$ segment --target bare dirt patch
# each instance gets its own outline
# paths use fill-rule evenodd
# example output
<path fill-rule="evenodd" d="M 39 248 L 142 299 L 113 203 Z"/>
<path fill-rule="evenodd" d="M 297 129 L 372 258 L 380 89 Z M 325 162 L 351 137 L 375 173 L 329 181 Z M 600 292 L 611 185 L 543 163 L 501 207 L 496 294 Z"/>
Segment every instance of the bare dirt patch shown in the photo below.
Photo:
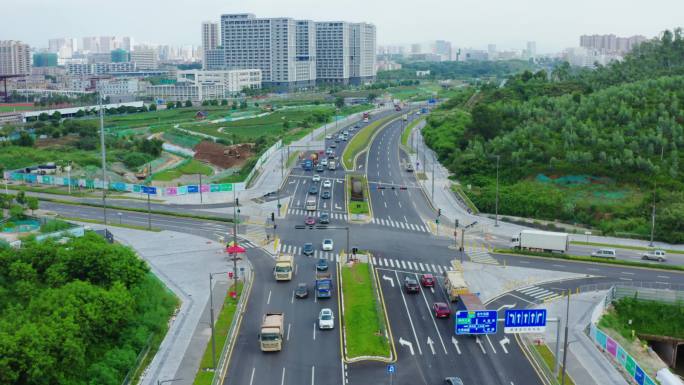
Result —
<path fill-rule="evenodd" d="M 249 143 L 239 144 L 231 146 L 227 146 L 207 141 L 203 141 L 197 145 L 194 149 L 196 153 L 194 157 L 195 159 L 206 162 L 218 167 L 226 169 L 229 168 L 240 168 L 250 157 L 254 155 L 253 148 L 253 144 Z"/>

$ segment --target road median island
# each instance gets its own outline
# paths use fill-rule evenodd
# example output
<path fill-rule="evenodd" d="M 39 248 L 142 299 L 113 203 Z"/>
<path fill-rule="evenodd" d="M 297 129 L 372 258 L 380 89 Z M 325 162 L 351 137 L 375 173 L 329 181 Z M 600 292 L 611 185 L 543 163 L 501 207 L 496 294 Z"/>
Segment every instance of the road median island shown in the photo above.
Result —
<path fill-rule="evenodd" d="M 552 372 L 555 366 L 555 358 L 553 354 L 547 345 L 543 343 L 537 343 L 532 346 L 531 352 L 539 362 L 540 359 L 542 364 L 548 369 L 547 375 L 552 378 L 553 378 Z M 571 385 L 575 384 L 570 375 L 566 371 L 565 380 L 565 384 Z M 558 375 L 556 379 L 557 383 L 561 383 L 561 379 L 563 370 L 563 366 L 561 364 Z"/>
<path fill-rule="evenodd" d="M 355 362 L 369 360 L 391 362 L 394 358 L 390 344 L 391 332 L 389 330 L 381 291 L 371 265 L 367 263 L 356 262 L 350 265 L 340 267 L 343 319 L 344 354 L 345 362 Z"/>
<path fill-rule="evenodd" d="M 116 223 L 116 221 L 109 221 L 107 225 L 110 226 L 124 228 L 144 231 L 161 232 L 161 229 L 155 228 L 148 229 L 147 226 L 134 225 L 122 223 Z M 63 220 L 68 221 L 87 223 L 98 224 L 104 224 L 104 221 L 93 219 L 73 217 L 68 217 L 59 215 L 58 217 Z"/>
<path fill-rule="evenodd" d="M 370 217 L 371 215 L 369 189 L 365 175 L 359 174 L 346 174 L 346 183 L 347 189 L 346 194 L 348 211 L 349 209 L 350 219 L 353 215 Z M 354 193 L 354 185 L 351 181 L 360 182 L 356 185 L 360 187 L 361 193 Z"/>
<path fill-rule="evenodd" d="M 410 137 L 410 134 L 414 127 L 418 125 L 424 119 L 416 119 L 407 124 L 402 133 L 401 138 L 401 143 L 404 148 L 406 148 L 409 153 L 413 153 L 414 152 L 412 148 L 408 146 L 408 141 Z"/>
<path fill-rule="evenodd" d="M 609 247 L 629 250 L 648 251 L 662 248 L 654 247 L 637 246 L 627 245 L 614 244 L 608 243 L 594 242 L 574 241 L 569 242 L 575 245 L 588 246 L 605 247 Z M 666 249 L 661 249 L 668 253 L 675 254 L 684 254 L 684 250 Z"/>
<path fill-rule="evenodd" d="M 563 254 L 537 252 L 523 251 L 511 249 L 495 249 L 493 253 L 520 256 L 525 256 L 543 258 L 550 258 L 557 259 L 580 262 L 585 262 L 612 265 L 617 265 L 631 267 L 652 269 L 659 270 L 666 270 L 684 272 L 684 266 L 659 264 L 644 262 L 629 261 L 616 259 L 609 259 L 586 256 L 582 256 Z"/>
<path fill-rule="evenodd" d="M 214 330 L 216 343 L 215 350 L 217 355 L 216 360 L 217 366 L 219 363 L 219 356 L 224 349 L 224 346 L 228 340 L 228 334 L 233 323 L 243 289 L 243 283 L 238 281 L 236 295 L 234 298 L 227 294 L 214 325 Z M 211 337 L 206 345 L 204 353 L 200 362 L 200 366 L 192 385 L 208 385 L 212 384 L 215 374 L 219 372 L 213 369 L 212 347 Z M 233 291 L 234 284 L 232 284 L 228 290 L 229 293 Z"/>
<path fill-rule="evenodd" d="M 343 165 L 347 170 L 351 170 L 355 169 L 356 157 L 369 147 L 372 141 L 371 139 L 374 133 L 387 123 L 396 118 L 395 116 L 389 116 L 369 124 L 365 127 L 360 129 L 358 133 L 353 136 L 347 145 L 342 155 L 342 161 Z"/>

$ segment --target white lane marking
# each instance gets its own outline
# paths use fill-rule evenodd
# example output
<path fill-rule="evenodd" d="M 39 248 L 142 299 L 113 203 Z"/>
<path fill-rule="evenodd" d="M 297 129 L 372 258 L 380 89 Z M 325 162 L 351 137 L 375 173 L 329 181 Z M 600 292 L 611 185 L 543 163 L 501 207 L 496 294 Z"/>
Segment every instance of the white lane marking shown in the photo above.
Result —
<path fill-rule="evenodd" d="M 414 337 L 418 350 L 420 355 L 422 355 L 422 350 L 418 341 L 417 335 L 415 329 L 408 307 L 404 293 L 400 286 L 399 289 L 403 303 L 405 307 L 406 313 L 409 319 L 409 321 Z M 399 282 L 400 282 L 398 274 L 399 273 L 395 271 L 395 275 L 398 283 Z M 400 342 L 401 344 L 401 340 L 400 338 Z"/>
<path fill-rule="evenodd" d="M 291 324 L 289 322 L 288 327 L 287 333 L 286 337 L 286 340 L 289 341 L 290 332 L 291 328 Z"/>
<path fill-rule="evenodd" d="M 255 372 L 255 368 L 254 366 L 251 373 L 249 385 L 252 385 L 253 383 Z"/>
<path fill-rule="evenodd" d="M 480 346 L 481 350 L 484 353 L 482 354 L 486 354 L 486 351 L 482 343 L 482 342 L 479 337 L 476 337 L 476 341 L 475 342 Z"/>
<path fill-rule="evenodd" d="M 315 381 L 314 383 L 315 375 L 315 366 L 312 366 L 311 377 L 311 385 L 314 385 Z"/>
<path fill-rule="evenodd" d="M 507 336 L 505 337 L 499 341 L 500 344 L 502 348 L 506 355 L 508 352 L 505 346 L 505 345 L 509 343 L 510 341 Z"/>
<path fill-rule="evenodd" d="M 489 335 L 485 335 L 486 338 L 491 348 L 495 354 L 497 353 L 496 349 L 495 349 L 493 344 L 492 343 L 490 338 Z"/>
<path fill-rule="evenodd" d="M 659 275 L 656 277 L 666 279 L 670 279 L 670 277 L 668 276 Z"/>
<path fill-rule="evenodd" d="M 384 204 L 385 208 L 387 208 L 387 204 L 385 201 Z"/>
<path fill-rule="evenodd" d="M 620 280 L 631 281 L 633 280 L 631 278 L 619 277 Z"/>
<path fill-rule="evenodd" d="M 281 385 L 284 385 L 285 381 L 285 367 L 283 367 L 281 379 Z"/>
<path fill-rule="evenodd" d="M 411 355 L 413 356 L 414 354 L 413 344 L 409 341 L 407 341 L 400 337 L 399 341 L 400 345 L 404 346 L 408 346 L 410 350 Z"/>
<path fill-rule="evenodd" d="M 267 305 L 271 303 L 270 302 L 272 292 L 270 290 L 269 293 L 267 300 Z"/>
<path fill-rule="evenodd" d="M 515 307 L 516 303 L 512 303 L 514 304 L 505 304 L 498 308 L 497 311 L 500 311 L 504 309 L 513 309 L 511 308 Z"/>
<path fill-rule="evenodd" d="M 636 273 L 632 272 L 626 272 L 624 271 L 620 273 L 628 275 L 633 275 Z"/>
<path fill-rule="evenodd" d="M 426 296 L 424 290 L 420 290 L 429 314 L 436 331 L 439 339 L 443 348 L 445 355 L 448 354 L 445 344 L 435 320 L 435 316 L 431 309 Z M 435 354 L 433 343 L 428 336 L 428 344 L 430 345 L 433 355 Z M 414 274 L 416 279 L 418 279 L 418 275 Z"/>
<path fill-rule="evenodd" d="M 460 348 L 459 348 L 457 339 L 453 336 L 452 337 L 451 341 L 457 351 L 457 352 L 460 356 L 461 353 Z"/>
<path fill-rule="evenodd" d="M 314 322 L 313 325 L 313 339 L 315 342 L 316 336 L 316 322 Z"/>
<path fill-rule="evenodd" d="M 295 292 L 294 290 L 292 291 L 291 304 L 294 303 Z M 296 274 L 296 269 L 295 271 L 295 276 Z"/>
<path fill-rule="evenodd" d="M 390 282 L 392 289 L 394 286 L 394 280 L 392 278 L 385 275 L 383 275 L 383 280 L 386 280 Z"/>

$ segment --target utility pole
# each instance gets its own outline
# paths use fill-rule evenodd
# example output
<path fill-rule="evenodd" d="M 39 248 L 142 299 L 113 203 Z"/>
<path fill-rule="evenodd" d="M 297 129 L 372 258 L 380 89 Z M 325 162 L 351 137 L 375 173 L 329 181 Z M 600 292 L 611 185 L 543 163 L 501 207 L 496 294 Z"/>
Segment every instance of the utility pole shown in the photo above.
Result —
<path fill-rule="evenodd" d="M 284 177 L 284 163 L 283 154 L 283 150 L 282 147 L 280 151 L 281 159 L 281 185 L 282 185 Z M 276 192 L 277 196 L 277 210 L 278 216 L 280 219 L 280 209 L 281 207 L 279 190 Z M 275 231 L 274 233 L 274 241 L 275 239 Z"/>
<path fill-rule="evenodd" d="M 461 263 L 463 263 L 464 255 L 465 254 L 464 249 L 464 236 L 465 228 L 461 228 L 461 242 L 460 251 L 461 259 Z"/>
<path fill-rule="evenodd" d="M 496 169 L 496 192 L 495 213 L 495 227 L 499 226 L 498 221 L 498 217 L 499 195 L 499 170 L 500 154 L 495 157 L 497 158 Z"/>
<path fill-rule="evenodd" d="M 213 283 L 212 285 L 213 274 L 209 272 L 209 277 L 210 299 L 210 320 L 212 344 L 212 368 L 216 370 L 216 359 L 215 342 L 214 319 L 213 296 Z"/>
<path fill-rule="evenodd" d="M 554 370 L 554 375 L 557 379 L 558 377 L 559 373 L 560 359 L 559 361 L 560 349 L 560 333 L 562 322 L 562 318 L 560 317 L 559 316 L 557 320 L 556 337 L 555 361 Z"/>
<path fill-rule="evenodd" d="M 202 186 L 202 174 L 200 173 L 198 173 L 199 179 L 199 186 L 200 199 L 200 203 L 203 204 Z"/>
<path fill-rule="evenodd" d="M 104 224 L 106 233 L 107 220 L 106 197 L 107 182 L 106 181 L 106 158 L 105 143 L 104 120 L 104 115 L 103 96 L 100 91 L 100 121 L 101 143 L 102 179 L 102 193 L 103 215 Z"/>
<path fill-rule="evenodd" d="M 238 217 L 237 213 L 238 209 L 237 207 L 239 203 L 238 199 L 235 197 L 234 204 L 234 236 L 233 238 L 234 246 L 238 246 L 237 237 L 237 225 Z M 233 253 L 233 271 L 234 285 L 233 289 L 237 292 L 237 253 Z M 235 195 L 235 183 L 232 188 Z"/>
<path fill-rule="evenodd" d="M 71 195 L 71 177 L 70 173 L 71 169 L 71 161 L 69 161 L 69 165 L 67 167 L 67 171 L 68 177 L 67 175 L 68 181 L 68 194 Z"/>
<path fill-rule="evenodd" d="M 568 329 L 569 319 L 570 297 L 570 289 L 567 292 L 567 302 L 566 311 L 564 337 L 564 345 L 562 369 L 561 385 L 565 385 L 566 369 L 566 364 L 568 345 Z"/>
<path fill-rule="evenodd" d="M 151 204 L 150 200 L 151 186 L 150 187 L 151 179 L 149 179 L 152 175 L 151 171 L 151 161 L 148 165 L 148 173 L 147 194 L 147 199 L 148 219 L 148 230 L 151 230 Z"/>
<path fill-rule="evenodd" d="M 656 199 L 656 184 L 654 181 L 653 200 L 652 208 L 651 223 L 651 229 L 649 246 L 652 247 L 654 246 L 654 242 L 653 244 L 654 238 L 655 219 Z"/>
<path fill-rule="evenodd" d="M 432 165 L 432 175 L 431 182 L 432 180 L 431 187 L 431 198 L 434 205 L 434 198 L 435 180 L 435 159 L 433 154 Z"/>

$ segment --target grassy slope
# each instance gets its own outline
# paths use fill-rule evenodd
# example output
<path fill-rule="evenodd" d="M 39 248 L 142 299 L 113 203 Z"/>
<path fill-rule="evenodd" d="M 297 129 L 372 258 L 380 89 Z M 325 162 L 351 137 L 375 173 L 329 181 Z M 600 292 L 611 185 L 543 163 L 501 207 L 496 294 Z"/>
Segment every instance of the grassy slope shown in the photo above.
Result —
<path fill-rule="evenodd" d="M 368 356 L 389 356 L 389 345 L 387 340 L 383 335 L 381 329 L 382 316 L 377 312 L 376 301 L 371 282 L 371 272 L 368 264 L 362 263 L 357 263 L 350 267 L 342 267 L 344 303 L 344 320 L 346 331 L 347 352 L 349 357 Z"/>
<path fill-rule="evenodd" d="M 192 159 L 188 161 L 175 168 L 163 171 L 159 173 L 153 175 L 153 180 L 162 181 L 170 181 L 178 178 L 184 175 L 195 175 L 200 174 L 208 176 L 213 174 L 213 169 L 210 167 L 196 160 Z"/>

